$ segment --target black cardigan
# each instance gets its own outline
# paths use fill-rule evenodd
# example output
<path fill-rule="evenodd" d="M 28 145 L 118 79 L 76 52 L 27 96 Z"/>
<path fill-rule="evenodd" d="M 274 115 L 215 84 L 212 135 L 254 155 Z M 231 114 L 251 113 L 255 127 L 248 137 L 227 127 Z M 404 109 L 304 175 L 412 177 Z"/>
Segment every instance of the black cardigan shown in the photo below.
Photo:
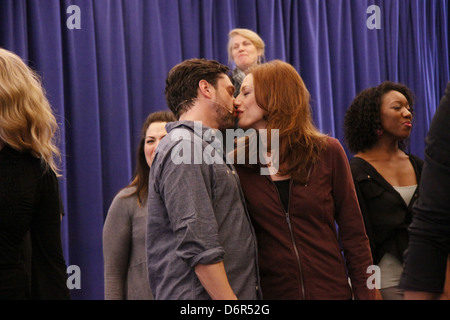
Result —
<path fill-rule="evenodd" d="M 54 172 L 50 170 L 45 171 L 40 160 L 32 156 L 27 152 L 19 152 L 6 145 L 0 152 L 0 299 L 26 299 L 41 300 L 70 299 L 70 293 L 66 283 L 67 277 L 66 266 L 61 243 L 60 226 L 62 209 L 60 200 L 58 180 Z"/>
<path fill-rule="evenodd" d="M 412 209 L 414 202 L 419 198 L 419 188 L 417 188 L 408 206 L 401 196 L 376 170 L 371 164 L 359 157 L 355 157 L 350 160 L 350 165 L 361 210 L 363 216 L 367 234 L 369 238 L 374 263 L 378 264 L 381 259 L 386 252 L 394 255 L 399 261 L 403 262 L 403 253 L 406 249 L 408 245 L 408 233 L 407 229 L 412 220 Z M 414 155 L 408 155 L 415 172 L 417 181 L 419 182 L 423 165 L 423 161 Z"/>

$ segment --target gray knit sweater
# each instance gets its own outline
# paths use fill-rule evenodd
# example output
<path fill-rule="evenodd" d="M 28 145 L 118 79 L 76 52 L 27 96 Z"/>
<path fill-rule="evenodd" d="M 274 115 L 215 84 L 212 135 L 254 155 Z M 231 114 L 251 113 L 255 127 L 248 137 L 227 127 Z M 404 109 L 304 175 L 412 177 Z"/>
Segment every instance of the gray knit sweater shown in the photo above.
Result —
<path fill-rule="evenodd" d="M 147 205 L 139 208 L 136 197 L 123 197 L 134 191 L 134 188 L 128 188 L 119 192 L 114 199 L 109 209 L 105 222 L 103 230 L 104 279 L 105 283 L 105 300 L 144 300 L 153 299 L 149 285 L 147 270 L 145 243 L 146 222 L 148 213 Z"/>

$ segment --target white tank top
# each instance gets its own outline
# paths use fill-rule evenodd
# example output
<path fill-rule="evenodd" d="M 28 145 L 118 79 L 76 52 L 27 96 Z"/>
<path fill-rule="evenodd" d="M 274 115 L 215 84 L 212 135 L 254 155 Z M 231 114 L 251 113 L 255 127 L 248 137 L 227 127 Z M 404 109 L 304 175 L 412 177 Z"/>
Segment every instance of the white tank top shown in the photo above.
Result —
<path fill-rule="evenodd" d="M 386 253 L 382 258 L 378 265 L 381 270 L 381 289 L 397 286 L 400 280 L 401 274 L 402 276 L 403 267 L 399 260 L 391 254 Z M 407 186 L 403 187 L 397 186 L 393 186 L 396 191 L 401 195 L 408 206 L 417 188 L 417 184 L 412 186 Z"/>
<path fill-rule="evenodd" d="M 408 206 L 417 188 L 417 185 L 413 185 L 411 186 L 402 186 L 404 187 L 398 186 L 393 186 L 393 187 L 402 197 Z"/>

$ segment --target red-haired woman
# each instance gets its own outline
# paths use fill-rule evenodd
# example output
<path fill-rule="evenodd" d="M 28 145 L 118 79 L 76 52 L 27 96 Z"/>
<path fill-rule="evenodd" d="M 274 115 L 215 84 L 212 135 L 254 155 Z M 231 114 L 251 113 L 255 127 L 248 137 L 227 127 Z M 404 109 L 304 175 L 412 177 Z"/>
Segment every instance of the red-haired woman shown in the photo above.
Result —
<path fill-rule="evenodd" d="M 240 93 L 235 102 L 239 126 L 244 129 L 252 128 L 259 132 L 263 130 L 278 130 L 279 140 L 278 172 L 272 171 L 270 175 L 261 175 L 260 165 L 236 165 L 258 240 L 259 260 L 262 293 L 265 299 L 375 299 L 375 290 L 368 289 L 368 267 L 372 265 L 371 253 L 356 195 L 346 154 L 338 140 L 322 134 L 313 125 L 309 103 L 310 95 L 297 71 L 289 64 L 276 60 L 253 67 L 243 81 Z"/>

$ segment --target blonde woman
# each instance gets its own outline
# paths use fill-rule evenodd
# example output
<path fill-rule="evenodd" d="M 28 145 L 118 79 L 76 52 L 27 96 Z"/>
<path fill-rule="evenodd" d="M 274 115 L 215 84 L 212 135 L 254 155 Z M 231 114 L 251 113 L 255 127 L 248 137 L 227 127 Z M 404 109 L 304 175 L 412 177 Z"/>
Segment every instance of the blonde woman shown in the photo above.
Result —
<path fill-rule="evenodd" d="M 57 176 L 60 153 L 55 142 L 55 134 L 58 128 L 57 123 L 37 75 L 14 53 L 0 48 L 0 270 L 0 299 L 69 299 L 70 295 L 66 283 L 67 278 L 66 267 L 61 244 L 60 225 L 62 211 Z M 29 233 L 31 241 L 31 267 L 29 270 L 25 261 L 25 235 Z"/>
<path fill-rule="evenodd" d="M 240 87 L 242 82 L 250 67 L 264 62 L 265 44 L 261 37 L 253 31 L 248 29 L 237 28 L 230 31 L 228 37 L 229 37 L 228 48 L 229 63 L 233 63 L 235 67 L 232 72 L 232 82 L 235 87 L 235 97 L 239 93 Z"/>

